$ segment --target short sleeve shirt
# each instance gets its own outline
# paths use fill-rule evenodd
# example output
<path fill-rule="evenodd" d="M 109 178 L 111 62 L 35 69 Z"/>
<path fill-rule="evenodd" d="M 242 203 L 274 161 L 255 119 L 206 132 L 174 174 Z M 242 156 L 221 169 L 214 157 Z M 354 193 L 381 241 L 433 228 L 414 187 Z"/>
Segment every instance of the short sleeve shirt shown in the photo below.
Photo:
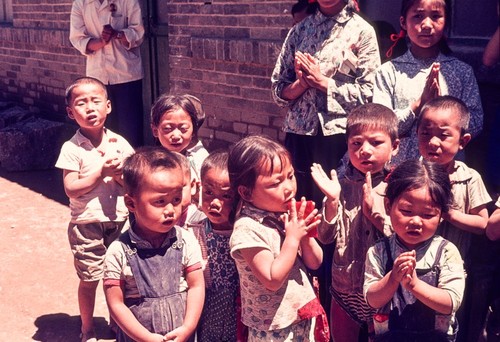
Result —
<path fill-rule="evenodd" d="M 121 136 L 112 132 L 108 129 L 105 129 L 105 137 L 102 139 L 107 139 L 108 143 L 104 147 L 105 150 L 99 150 L 94 147 L 88 138 L 82 135 L 79 129 L 69 141 L 63 144 L 61 151 L 55 166 L 60 169 L 78 172 L 82 178 L 102 167 L 103 163 L 112 156 L 117 156 L 120 158 L 125 158 L 134 153 L 132 146 Z M 84 223 L 118 221 L 125 221 L 128 216 L 128 210 L 125 205 L 123 200 L 124 192 L 124 188 L 110 177 L 105 177 L 97 186 L 87 193 L 77 198 L 70 198 L 71 220 L 72 223 Z"/>
<path fill-rule="evenodd" d="M 283 286 L 276 291 L 269 290 L 257 279 L 241 254 L 241 249 L 259 247 L 270 251 L 275 258 L 279 255 L 281 247 L 281 237 L 277 229 L 269 227 L 263 224 L 264 217 L 274 214 L 260 210 L 250 205 L 245 205 L 235 223 L 233 232 L 230 239 L 231 255 L 235 260 L 240 278 L 240 285 L 242 301 L 242 323 L 255 329 L 264 331 L 282 329 L 300 321 L 297 310 L 315 298 L 315 294 L 307 276 L 305 267 L 296 260 Z"/>
<path fill-rule="evenodd" d="M 123 245 L 119 240 L 113 241 L 107 250 L 104 265 L 104 285 L 123 285 L 125 298 L 139 298 L 140 296 L 135 279 L 128 261 L 126 255 Z M 194 235 L 190 232 L 182 229 L 182 239 L 183 243 L 182 256 L 182 275 L 180 279 L 179 292 L 185 292 L 188 288 L 186 278 L 186 274 L 190 272 L 201 268 L 201 264 L 202 258 L 199 244 Z M 140 238 L 131 227 L 129 231 L 132 242 L 144 248 L 153 248 L 149 242 Z M 168 237 L 175 233 L 175 229 L 171 228 Z"/>

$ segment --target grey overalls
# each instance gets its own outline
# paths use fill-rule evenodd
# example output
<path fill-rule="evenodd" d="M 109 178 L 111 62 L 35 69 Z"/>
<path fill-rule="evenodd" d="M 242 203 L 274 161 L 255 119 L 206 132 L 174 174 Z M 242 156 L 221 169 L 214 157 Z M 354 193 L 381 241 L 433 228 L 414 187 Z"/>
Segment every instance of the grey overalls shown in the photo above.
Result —
<path fill-rule="evenodd" d="M 175 227 L 176 235 L 164 242 L 160 248 L 140 249 L 130 239 L 129 233 L 125 232 L 119 239 L 123 246 L 141 297 L 134 299 L 126 299 L 125 303 L 143 326 L 150 331 L 163 335 L 182 325 L 185 316 L 187 292 L 179 292 L 179 286 L 182 273 L 182 252 L 183 246 L 181 228 Z M 117 336 L 117 342 L 134 341 L 119 329 Z"/>

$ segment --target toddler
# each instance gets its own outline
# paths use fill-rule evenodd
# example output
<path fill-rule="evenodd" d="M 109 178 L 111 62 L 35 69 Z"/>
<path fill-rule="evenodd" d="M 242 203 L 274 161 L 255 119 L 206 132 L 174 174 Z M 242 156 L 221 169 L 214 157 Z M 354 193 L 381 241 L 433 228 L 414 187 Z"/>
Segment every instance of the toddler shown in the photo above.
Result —
<path fill-rule="evenodd" d="M 182 196 L 184 181 L 183 171 L 174 154 L 160 147 L 149 147 L 140 149 L 125 161 L 123 172 L 126 191 L 125 202 L 129 210 L 134 213 L 134 219 L 129 230 L 121 235 L 119 239 L 111 244 L 107 252 L 105 261 L 104 284 L 105 296 L 112 316 L 118 325 L 117 341 L 191 341 L 202 310 L 204 298 L 204 282 L 201 263 L 202 259 L 199 245 L 192 233 L 176 226 L 181 213 Z"/>
<path fill-rule="evenodd" d="M 324 312 L 308 279 L 306 267 L 317 269 L 322 261 L 322 250 L 314 238 L 307 234 L 318 226 L 320 217 L 316 208 L 305 216 L 306 202 L 303 198 L 297 211 L 295 197 L 297 186 L 290 155 L 284 147 L 270 139 L 262 136 L 250 136 L 241 140 L 232 147 L 229 155 L 228 168 L 231 187 L 237 196 L 234 229 L 230 239 L 231 254 L 235 261 L 239 273 L 242 302 L 242 321 L 249 329 L 248 341 L 288 341 L 298 339 L 305 341 L 322 341 L 314 333 L 314 326 L 320 329 L 325 328 L 323 324 Z"/>
<path fill-rule="evenodd" d="M 364 293 L 368 304 L 378 311 L 374 316 L 375 341 L 455 341 L 457 324 L 454 314 L 460 305 L 465 284 L 463 264 L 459 251 L 452 243 L 435 234 L 442 215 L 448 211 L 451 200 L 451 188 L 448 176 L 441 166 L 427 161 L 409 160 L 396 168 L 389 176 L 385 199 L 385 203 L 395 234 L 379 242 L 368 250 L 365 269 Z"/>

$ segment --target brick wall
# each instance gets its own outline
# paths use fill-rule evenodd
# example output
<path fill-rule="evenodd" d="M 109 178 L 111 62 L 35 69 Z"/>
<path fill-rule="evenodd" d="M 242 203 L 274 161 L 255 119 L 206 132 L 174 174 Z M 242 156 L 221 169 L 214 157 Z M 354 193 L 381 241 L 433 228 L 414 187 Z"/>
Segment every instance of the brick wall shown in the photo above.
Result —
<path fill-rule="evenodd" d="M 84 66 L 85 60 L 71 45 L 69 41 L 69 20 L 71 5 L 71 0 L 13 0 L 13 23 L 0 26 L 0 99 L 14 101 L 26 106 L 33 111 L 42 113 L 46 117 L 58 120 L 63 120 L 65 116 L 64 103 L 64 89 L 71 81 L 85 72 Z"/>
<path fill-rule="evenodd" d="M 283 138 L 280 129 L 284 111 L 276 106 L 272 100 L 270 90 L 270 76 L 283 40 L 291 24 L 289 10 L 293 1 L 224 1 L 160 0 L 161 13 L 166 13 L 169 29 L 170 90 L 174 93 L 188 92 L 200 97 L 207 113 L 207 119 L 200 133 L 206 144 L 216 147 L 227 142 L 232 142 L 249 133 L 264 133 L 276 138 Z M 13 100 L 52 119 L 65 120 L 64 89 L 71 81 L 85 72 L 85 59 L 71 45 L 68 38 L 71 0 L 13 0 L 13 24 L 0 26 L 0 100 Z"/>
<path fill-rule="evenodd" d="M 284 111 L 276 106 L 272 100 L 270 89 L 270 76 L 283 41 L 291 23 L 290 9 L 292 1 L 210 1 L 202 2 L 185 0 L 169 1 L 167 7 L 169 30 L 170 60 L 171 65 L 170 84 L 172 93 L 191 92 L 200 97 L 207 113 L 207 119 L 200 134 L 205 141 L 207 137 L 215 146 L 223 142 L 233 142 L 250 133 L 263 133 L 275 138 L 282 138 L 281 127 Z"/>

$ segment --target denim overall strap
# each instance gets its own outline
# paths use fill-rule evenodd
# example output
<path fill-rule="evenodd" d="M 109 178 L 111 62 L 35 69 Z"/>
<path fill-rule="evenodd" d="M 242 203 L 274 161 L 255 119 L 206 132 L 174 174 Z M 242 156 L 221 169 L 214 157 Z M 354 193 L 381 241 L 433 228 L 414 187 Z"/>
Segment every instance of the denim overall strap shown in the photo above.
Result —
<path fill-rule="evenodd" d="M 447 336 L 435 329 L 435 322 L 436 312 L 418 300 L 410 304 L 407 303 L 408 296 L 400 285 L 392 300 L 392 306 L 393 308 L 389 314 L 388 332 L 382 335 L 376 336 L 375 341 L 391 341 L 412 342 L 423 341 L 427 342 L 440 341 L 448 341 Z M 447 241 L 443 240 L 438 247 L 435 260 L 431 268 L 423 269 L 416 269 L 417 276 L 421 280 L 432 286 L 437 286 L 440 272 L 439 261 Z M 387 265 L 393 266 L 393 262 L 389 244 L 387 239 L 386 248 L 388 259 Z M 386 272 L 391 269 L 386 269 Z"/>
<path fill-rule="evenodd" d="M 175 227 L 177 234 L 160 248 L 142 249 L 131 241 L 128 232 L 124 233 L 120 238 L 123 246 L 141 297 L 133 300 L 126 300 L 126 304 L 141 324 L 150 331 L 161 334 L 165 334 L 183 324 L 186 302 L 186 292 L 179 293 L 180 280 L 182 273 L 182 251 L 183 247 L 181 228 Z M 117 341 L 131 341 L 122 331 L 117 337 Z"/>

